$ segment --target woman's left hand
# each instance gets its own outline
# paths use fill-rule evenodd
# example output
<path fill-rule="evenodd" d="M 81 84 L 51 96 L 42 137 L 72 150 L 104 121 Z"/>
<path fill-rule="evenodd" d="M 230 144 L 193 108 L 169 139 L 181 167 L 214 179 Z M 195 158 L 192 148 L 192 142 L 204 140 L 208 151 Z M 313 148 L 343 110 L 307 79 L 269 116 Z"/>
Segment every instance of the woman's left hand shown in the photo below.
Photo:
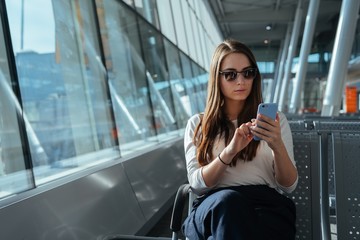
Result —
<path fill-rule="evenodd" d="M 251 131 L 253 135 L 258 137 L 267 142 L 270 148 L 274 150 L 278 145 L 282 143 L 281 135 L 280 120 L 279 115 L 277 112 L 275 120 L 271 119 L 272 118 L 265 116 L 267 115 L 258 114 L 257 119 L 253 120 L 252 123 Z"/>

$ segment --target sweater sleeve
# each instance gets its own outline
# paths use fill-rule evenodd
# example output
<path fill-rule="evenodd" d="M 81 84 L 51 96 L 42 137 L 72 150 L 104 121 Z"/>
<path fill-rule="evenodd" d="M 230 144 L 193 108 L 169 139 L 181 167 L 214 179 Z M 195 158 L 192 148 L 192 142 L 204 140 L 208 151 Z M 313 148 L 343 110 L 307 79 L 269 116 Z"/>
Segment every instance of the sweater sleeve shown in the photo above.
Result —
<path fill-rule="evenodd" d="M 202 195 L 211 189 L 207 187 L 202 176 L 201 169 L 196 158 L 196 147 L 193 141 L 194 131 L 197 125 L 200 121 L 200 116 L 197 114 L 190 118 L 185 129 L 184 140 L 184 146 L 186 162 L 188 180 L 193 192 L 198 195 Z"/>
<path fill-rule="evenodd" d="M 296 167 L 295 158 L 294 160 L 293 141 L 290 126 L 286 117 L 283 113 L 280 112 L 280 123 L 282 139 L 284 143 L 289 156 L 294 166 Z M 287 193 L 290 193 L 295 190 L 296 187 L 298 182 L 298 176 L 294 183 L 290 186 L 284 186 L 280 185 L 277 181 L 276 183 L 279 189 Z"/>

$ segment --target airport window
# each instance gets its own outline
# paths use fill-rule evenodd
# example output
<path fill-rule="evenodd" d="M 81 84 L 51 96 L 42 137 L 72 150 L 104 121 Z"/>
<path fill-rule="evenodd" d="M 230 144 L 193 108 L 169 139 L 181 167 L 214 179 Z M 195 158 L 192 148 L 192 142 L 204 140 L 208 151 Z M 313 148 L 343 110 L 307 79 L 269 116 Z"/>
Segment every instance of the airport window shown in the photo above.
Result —
<path fill-rule="evenodd" d="M 134 3 L 134 1 L 132 0 L 122 0 L 123 2 L 132 7 L 133 7 Z"/>
<path fill-rule="evenodd" d="M 274 73 L 275 69 L 275 65 L 274 62 L 257 62 L 260 73 Z"/>
<path fill-rule="evenodd" d="M 176 22 L 175 27 L 176 34 L 178 46 L 183 52 L 188 53 L 187 33 L 185 30 L 185 24 L 183 18 L 184 20 L 182 5 L 181 3 L 184 2 L 181 0 L 171 0 L 172 11 L 174 15 L 174 18 Z"/>
<path fill-rule="evenodd" d="M 200 68 L 196 63 L 192 62 L 191 61 L 191 66 L 193 74 L 192 83 L 193 81 L 196 93 L 195 95 L 196 97 L 196 101 L 198 106 L 198 112 L 202 112 L 205 110 L 205 106 L 207 89 L 207 85 L 208 79 L 202 74 L 202 70 Z"/>
<path fill-rule="evenodd" d="M 161 32 L 174 43 L 176 44 L 177 43 L 176 38 L 173 19 L 172 14 L 171 4 L 170 0 L 165 0 L 161 1 L 156 1 L 159 14 L 159 19 L 161 28 Z"/>
<path fill-rule="evenodd" d="M 140 32 L 144 55 L 146 70 L 146 75 L 153 111 L 153 115 L 156 131 L 159 137 L 165 137 L 170 132 L 176 129 L 176 122 L 174 118 L 174 105 L 170 85 L 167 67 L 165 59 L 165 55 L 163 41 L 163 37 L 154 29 L 148 24 L 146 22 L 140 21 Z"/>
<path fill-rule="evenodd" d="M 112 159 L 119 156 L 111 109 L 106 82 L 104 68 L 101 63 L 94 21 L 93 11 L 91 2 L 83 0 L 69 1 L 53 1 L 37 0 L 31 3 L 24 1 L 6 1 L 10 27 L 24 114 L 24 120 L 29 123 L 26 127 L 29 144 L 39 144 L 38 148 L 30 148 L 36 183 L 40 184 L 74 172 L 97 163 L 101 158 L 101 161 Z M 21 13 L 24 19 L 23 25 L 18 20 Z M 39 149 L 44 151 L 39 155 Z M 41 10 L 36 6 L 42 6 Z"/>
<path fill-rule="evenodd" d="M 183 12 L 185 31 L 186 32 L 185 35 L 187 39 L 188 47 L 188 51 L 189 56 L 193 59 L 197 59 L 197 51 L 195 45 L 194 27 L 193 26 L 194 22 L 192 20 L 192 11 L 187 2 L 188 1 L 181 1 Z M 196 41 L 198 40 L 197 38 Z"/>
<path fill-rule="evenodd" d="M 134 0 L 135 7 L 137 12 L 143 16 L 146 20 L 158 29 L 160 29 L 160 26 L 158 14 L 156 0 Z"/>
<path fill-rule="evenodd" d="M 180 57 L 181 61 L 182 71 L 184 75 L 185 90 L 187 99 L 187 100 L 183 102 L 187 102 L 186 107 L 191 115 L 201 112 L 203 110 L 200 110 L 199 104 L 197 101 L 197 93 L 195 87 L 195 83 L 191 80 L 193 80 L 193 76 L 190 58 L 183 53 L 180 53 Z"/>
<path fill-rule="evenodd" d="M 197 22 L 201 18 L 182 1 L 169 1 L 159 18 L 155 1 L 96 1 L 76 0 L 53 1 L 45 0 L 35 0 L 31 3 L 20 0 L 5 0 L 9 26 L 9 41 L 0 40 L 0 109 L 4 114 L 0 118 L 0 177 L 1 181 L 0 198 L 23 191 L 96 165 L 113 160 L 166 140 L 181 135 L 189 116 L 203 111 L 206 97 L 207 73 L 202 69 L 203 61 L 201 51 L 208 48 L 207 34 L 202 32 L 202 25 Z M 185 31 L 182 8 L 191 12 L 191 19 L 197 27 L 199 41 L 205 42 L 204 48 L 196 47 L 198 52 L 194 57 L 202 60 L 196 64 L 183 50 L 188 51 L 188 35 Z M 160 19 L 179 19 L 174 25 L 170 20 L 167 25 L 162 25 L 164 32 L 159 31 Z M 11 44 L 12 54 L 8 57 L 6 43 Z M 8 58 L 14 67 L 10 69 Z M 35 6 L 42 5 L 41 10 Z M 142 17 L 136 12 L 141 12 Z"/>
<path fill-rule="evenodd" d="M 270 102 L 271 100 L 271 94 L 274 81 L 273 79 L 269 79 L 265 78 L 263 79 L 262 80 L 262 91 L 263 101 L 266 102 Z"/>
<path fill-rule="evenodd" d="M 153 76 L 146 67 L 142 54 L 141 43 L 137 24 L 136 16 L 134 12 L 113 1 L 104 1 L 102 7 L 98 6 L 99 15 L 99 19 L 102 36 L 106 62 L 106 67 L 108 71 L 110 90 L 113 101 L 116 122 L 121 153 L 123 155 L 134 152 L 143 147 L 147 147 L 155 144 L 158 140 L 156 136 L 155 121 L 153 114 L 148 84 L 152 81 L 154 86 Z"/>
<path fill-rule="evenodd" d="M 164 41 L 165 51 L 166 55 L 166 59 L 169 71 L 170 87 L 173 96 L 175 109 L 175 118 L 179 129 L 185 128 L 186 123 L 190 116 L 190 111 L 185 107 L 186 105 L 188 96 L 186 94 L 185 88 L 185 84 L 182 75 L 181 66 L 179 52 L 177 48 L 168 41 Z"/>
<path fill-rule="evenodd" d="M 208 53 L 208 50 L 206 42 L 205 30 L 202 28 L 201 28 L 202 26 L 200 22 L 198 22 L 200 30 L 198 34 L 199 36 L 200 45 L 201 51 L 201 56 L 199 60 L 202 66 L 208 68 L 209 66 L 207 65 L 209 60 L 207 59 L 211 57 L 209 57 L 207 51 Z"/>
<path fill-rule="evenodd" d="M 0 118 L 0 198 L 21 192 L 34 187 L 32 173 L 28 166 L 25 165 L 25 157 L 22 138 L 20 131 L 20 116 L 24 116 L 25 123 L 28 127 L 29 125 L 25 115 L 22 111 L 18 99 L 13 90 L 13 86 L 16 85 L 10 77 L 8 58 L 6 51 L 4 35 L 1 20 L 0 21 L 0 113 L 1 111 Z M 32 141 L 34 148 L 41 147 L 34 141 Z M 30 156 L 26 154 L 27 160 L 29 160 Z"/>
<path fill-rule="evenodd" d="M 198 20 L 197 16 L 194 13 L 193 16 L 193 20 L 194 36 L 196 40 L 195 41 L 195 47 L 197 51 L 197 55 L 196 62 L 201 65 L 203 66 L 204 64 L 204 60 L 202 50 L 202 48 L 201 43 L 202 45 L 201 36 L 202 32 L 203 32 L 199 21 Z"/>

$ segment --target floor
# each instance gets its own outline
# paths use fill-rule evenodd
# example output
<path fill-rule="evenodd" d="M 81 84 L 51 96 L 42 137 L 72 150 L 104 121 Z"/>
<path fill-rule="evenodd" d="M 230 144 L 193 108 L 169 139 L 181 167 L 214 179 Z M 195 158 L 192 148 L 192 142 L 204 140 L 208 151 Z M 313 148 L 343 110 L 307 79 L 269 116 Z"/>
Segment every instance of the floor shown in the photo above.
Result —
<path fill-rule="evenodd" d="M 170 208 L 159 221 L 154 227 L 147 235 L 147 236 L 156 237 L 167 237 L 171 238 L 172 236 L 172 232 L 170 228 L 171 216 L 172 212 L 172 208 Z M 181 232 L 178 233 L 179 239 L 184 240 L 185 238 L 182 234 Z M 184 209 L 184 216 L 185 216 L 187 209 Z"/>

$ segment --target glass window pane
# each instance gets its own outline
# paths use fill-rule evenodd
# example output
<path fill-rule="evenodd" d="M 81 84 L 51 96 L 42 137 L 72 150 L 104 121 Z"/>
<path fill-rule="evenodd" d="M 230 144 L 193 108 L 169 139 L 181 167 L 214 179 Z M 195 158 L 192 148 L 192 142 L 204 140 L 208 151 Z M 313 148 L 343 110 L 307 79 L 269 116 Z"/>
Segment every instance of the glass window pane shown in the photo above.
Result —
<path fill-rule="evenodd" d="M 192 17 L 191 10 L 187 2 L 188 1 L 181 1 L 182 7 L 183 16 L 186 34 L 188 46 L 189 48 L 189 54 L 192 59 L 197 59 L 196 50 L 194 40 L 195 42 L 194 35 L 194 31 L 193 29 L 191 15 Z"/>
<path fill-rule="evenodd" d="M 156 0 L 134 0 L 135 7 L 137 12 L 142 15 L 145 19 L 158 29 L 160 29 L 160 25 L 157 11 L 157 7 Z"/>
<path fill-rule="evenodd" d="M 151 98 L 156 130 L 157 134 L 161 134 L 161 138 L 166 136 L 162 133 L 168 133 L 171 131 L 176 130 L 176 122 L 174 118 L 174 105 L 170 88 L 169 76 L 165 59 L 165 55 L 163 41 L 163 37 L 150 25 L 143 21 L 140 21 L 140 31 L 142 44 L 143 48 L 146 67 L 146 75 Z"/>
<path fill-rule="evenodd" d="M 169 74 L 171 86 L 170 86 L 174 100 L 175 112 L 175 118 L 178 124 L 178 128 L 184 128 L 190 116 L 191 111 L 186 108 L 186 99 L 185 86 L 184 81 L 182 75 L 180 59 L 179 50 L 173 45 L 168 41 L 164 41 L 166 56 L 167 63 L 169 70 Z"/>
<path fill-rule="evenodd" d="M 174 43 L 176 43 L 176 39 L 174 25 L 172 13 L 170 0 L 163 0 L 161 1 L 157 1 L 157 7 L 159 14 L 159 19 L 161 28 L 161 32 Z"/>
<path fill-rule="evenodd" d="M 183 0 L 171 0 L 172 12 L 173 12 L 175 21 L 176 21 L 175 28 L 177 39 L 178 47 L 183 51 L 186 53 L 188 53 L 188 46 L 186 37 L 187 35 L 185 31 L 185 27 L 183 18 L 182 7 L 181 2 L 183 2 Z"/>
<path fill-rule="evenodd" d="M 36 138 L 46 154 L 45 159 L 36 156 L 32 158 L 35 169 L 35 181 L 39 184 L 92 165 L 100 160 L 109 159 L 119 156 L 119 149 L 114 147 L 117 143 L 108 92 L 106 83 L 104 67 L 101 63 L 91 1 L 79 0 L 49 1 L 45 0 L 23 1 L 7 0 L 9 20 L 24 110 L 30 126 L 27 130 L 27 135 Z M 21 26 L 18 17 L 21 12 L 21 3 L 24 3 L 24 25 Z M 19 34 L 19 28 L 23 28 L 23 34 Z"/>
<path fill-rule="evenodd" d="M 200 29 L 198 27 L 198 22 L 195 15 L 193 11 L 190 11 L 189 14 L 190 15 L 191 27 L 193 34 L 193 38 L 191 42 L 192 43 L 194 44 L 195 55 L 194 60 L 200 64 L 202 64 L 201 48 L 200 41 L 201 41 L 200 38 L 199 33 Z"/>
<path fill-rule="evenodd" d="M 180 55 L 182 70 L 184 79 L 185 91 L 184 104 L 189 111 L 191 113 L 188 115 L 192 115 L 196 113 L 199 113 L 200 108 L 198 105 L 196 94 L 195 85 L 192 80 L 193 76 L 192 70 L 191 61 L 188 56 L 187 57 L 184 53 L 180 53 Z"/>
<path fill-rule="evenodd" d="M 132 7 L 133 7 L 134 3 L 134 1 L 132 0 L 122 0 L 123 2 Z M 101 1 L 103 0 L 100 0 Z M 97 0 L 97 1 L 98 1 L 98 0 Z"/>
<path fill-rule="evenodd" d="M 142 58 L 140 40 L 136 23 L 136 17 L 134 13 L 115 1 L 105 1 L 97 7 L 106 62 L 106 66 L 108 71 L 111 96 L 113 100 L 116 122 L 119 133 L 120 148 L 123 155 L 136 151 L 140 148 L 148 146 L 157 142 L 154 120 L 151 105 L 146 74 L 145 62 Z"/>
<path fill-rule="evenodd" d="M 4 35 L 1 20 L 0 21 L 0 113 L 1 111 L 0 118 L 0 198 L 8 196 L 29 189 L 33 187 L 32 176 L 32 170 L 26 169 L 21 135 L 19 129 L 20 129 L 18 116 L 19 117 L 23 115 L 18 99 L 15 95 L 11 86 L 16 86 L 12 84 L 9 71 L 8 58 L 6 54 L 6 49 Z M 28 161 L 31 157 L 27 155 Z M 32 146 L 36 147 L 35 144 Z"/>
<path fill-rule="evenodd" d="M 195 88 L 196 94 L 195 92 L 196 99 L 198 106 L 198 110 L 199 112 L 203 112 L 205 109 L 206 96 L 207 82 L 207 78 L 203 77 L 202 71 L 198 65 L 193 62 L 192 61 L 191 67 L 192 65 L 192 69 L 194 76 L 192 80 L 193 83 Z"/>

